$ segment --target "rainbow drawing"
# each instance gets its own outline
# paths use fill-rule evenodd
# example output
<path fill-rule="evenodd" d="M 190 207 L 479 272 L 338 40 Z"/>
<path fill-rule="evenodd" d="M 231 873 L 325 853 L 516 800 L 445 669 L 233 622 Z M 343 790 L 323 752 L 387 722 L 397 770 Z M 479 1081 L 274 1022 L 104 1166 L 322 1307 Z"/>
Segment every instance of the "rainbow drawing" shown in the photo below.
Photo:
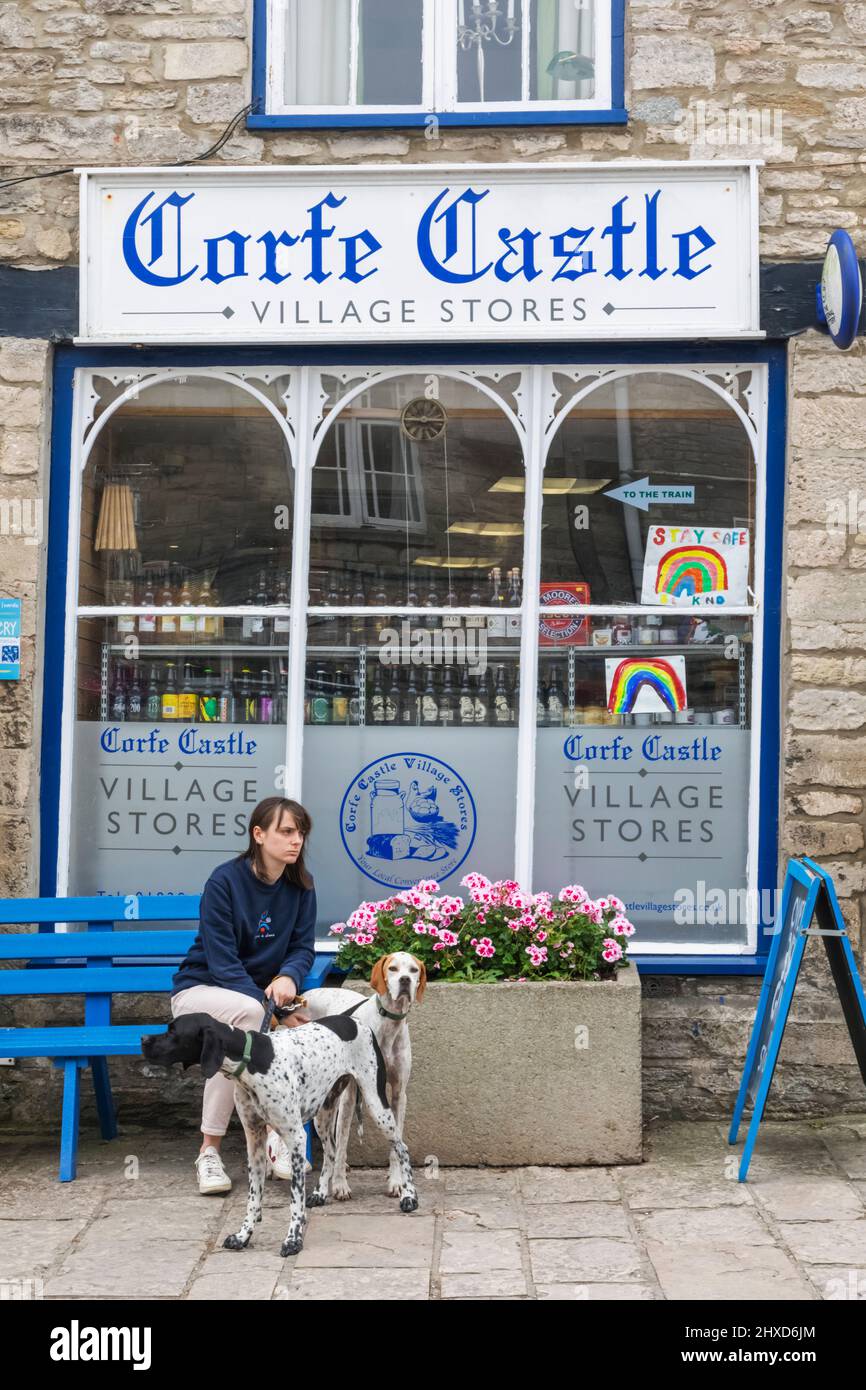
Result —
<path fill-rule="evenodd" d="M 607 661 L 608 711 L 620 714 L 643 710 L 663 709 L 677 712 L 687 708 L 685 680 L 685 663 L 683 657 L 661 658 L 637 657 Z"/>
<path fill-rule="evenodd" d="M 718 550 L 705 545 L 686 545 L 670 549 L 659 562 L 654 591 L 677 597 L 699 594 L 724 592 L 728 589 L 728 572 L 725 560 Z"/>

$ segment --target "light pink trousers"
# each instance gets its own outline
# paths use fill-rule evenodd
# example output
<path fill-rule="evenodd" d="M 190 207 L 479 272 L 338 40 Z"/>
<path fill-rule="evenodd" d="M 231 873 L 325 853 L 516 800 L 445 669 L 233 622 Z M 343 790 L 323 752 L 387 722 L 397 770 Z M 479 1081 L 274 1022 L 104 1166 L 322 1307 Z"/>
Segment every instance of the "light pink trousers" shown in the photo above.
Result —
<path fill-rule="evenodd" d="M 210 986 L 198 985 L 186 989 L 171 997 L 172 1016 L 176 1018 L 184 1014 L 205 1013 L 222 1022 L 245 1030 L 258 1031 L 264 1017 L 264 1008 L 252 998 L 241 992 Z M 234 1107 L 234 1080 L 218 1073 L 205 1081 L 201 1130 L 203 1134 L 218 1136 L 225 1135 Z"/>

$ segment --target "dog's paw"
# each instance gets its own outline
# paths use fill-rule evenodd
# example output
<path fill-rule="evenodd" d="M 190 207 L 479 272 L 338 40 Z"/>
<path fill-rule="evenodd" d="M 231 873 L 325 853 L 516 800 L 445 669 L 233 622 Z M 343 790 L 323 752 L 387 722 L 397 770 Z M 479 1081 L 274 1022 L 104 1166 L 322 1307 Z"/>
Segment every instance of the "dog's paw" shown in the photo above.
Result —
<path fill-rule="evenodd" d="M 300 1253 L 303 1247 L 303 1240 L 292 1240 L 286 1239 L 281 1246 L 280 1254 L 284 1258 L 295 1255 Z"/>
<path fill-rule="evenodd" d="M 406 1196 L 401 1199 L 400 1204 L 401 1211 L 405 1213 L 410 1213 L 418 1209 L 419 1204 L 416 1196 Z"/>
<path fill-rule="evenodd" d="M 234 1234 L 226 1237 L 223 1243 L 223 1248 L 233 1250 L 242 1250 L 246 1248 L 249 1243 L 250 1237 L 248 1236 L 244 1238 Z"/>
<path fill-rule="evenodd" d="M 332 1186 L 332 1196 L 334 1200 L 342 1202 L 351 1200 L 351 1189 L 347 1183 L 334 1183 Z"/>
<path fill-rule="evenodd" d="M 327 1198 L 317 1190 L 310 1193 L 306 1199 L 306 1204 L 307 1208 L 318 1207 L 325 1205 Z"/>
<path fill-rule="evenodd" d="M 387 1195 L 392 1198 L 396 1198 L 400 1196 L 402 1189 L 402 1183 L 396 1180 L 394 1181 L 389 1181 L 387 1188 Z"/>

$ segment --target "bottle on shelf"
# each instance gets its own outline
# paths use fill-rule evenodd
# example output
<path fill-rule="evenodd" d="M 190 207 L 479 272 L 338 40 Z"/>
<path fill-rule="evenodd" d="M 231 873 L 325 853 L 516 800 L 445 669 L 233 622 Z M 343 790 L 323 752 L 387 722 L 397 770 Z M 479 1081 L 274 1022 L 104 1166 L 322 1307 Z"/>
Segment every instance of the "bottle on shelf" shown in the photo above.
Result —
<path fill-rule="evenodd" d="M 401 723 L 402 700 L 398 672 L 398 668 L 394 667 L 391 674 L 391 678 L 385 698 L 384 707 L 385 714 L 384 723 L 391 726 Z"/>
<path fill-rule="evenodd" d="M 281 607 L 288 608 L 290 604 L 290 599 L 287 574 L 281 571 L 276 583 L 275 604 Z M 286 614 L 275 617 L 273 623 L 275 635 L 281 635 L 288 634 L 290 627 L 290 616 Z"/>
<path fill-rule="evenodd" d="M 340 606 L 340 596 L 337 584 L 337 580 L 333 572 L 329 572 L 328 578 L 327 605 L 330 609 Z M 336 644 L 338 640 L 340 623 L 339 619 L 336 615 L 329 619 L 326 629 L 326 641 L 331 644 Z"/>
<path fill-rule="evenodd" d="M 145 716 L 148 722 L 157 722 L 161 717 L 162 705 L 158 679 L 158 668 L 153 664 L 150 668 L 150 675 L 146 693 Z"/>
<path fill-rule="evenodd" d="M 475 702 L 471 687 L 468 667 L 464 667 L 460 686 L 458 706 L 458 721 L 461 726 L 475 725 Z"/>
<path fill-rule="evenodd" d="M 443 607 L 460 607 L 459 598 L 451 569 L 449 568 L 448 573 L 447 590 L 444 599 Z"/>
<path fill-rule="evenodd" d="M 178 619 L 178 632 L 182 641 L 189 641 L 197 629 L 197 620 L 194 614 L 179 614 Z M 188 578 L 185 577 L 177 601 L 179 606 L 190 609 L 193 605 L 193 596 L 189 585 Z"/>
<path fill-rule="evenodd" d="M 509 592 L 508 599 L 510 606 L 519 607 L 522 601 L 521 590 L 520 571 L 519 567 L 515 567 L 509 572 L 508 581 Z"/>
<path fill-rule="evenodd" d="M 477 575 L 471 579 L 468 600 L 468 606 L 482 606 L 483 600 Z"/>
<path fill-rule="evenodd" d="M 176 614 L 160 614 L 158 621 L 158 640 L 163 644 L 172 644 L 176 642 L 178 630 Z M 175 596 L 171 586 L 168 573 L 166 573 L 164 582 L 158 599 L 159 605 L 163 608 L 175 606 Z"/>
<path fill-rule="evenodd" d="M 372 688 L 369 705 L 369 723 L 376 725 L 381 725 L 385 723 L 385 697 L 381 664 L 377 661 L 374 668 Z"/>
<path fill-rule="evenodd" d="M 310 723 L 314 725 L 325 725 L 331 723 L 331 703 L 327 689 L 327 680 L 325 666 L 321 663 L 317 668 L 312 684 L 310 700 Z"/>
<path fill-rule="evenodd" d="M 358 726 L 361 721 L 361 703 L 359 685 L 350 675 L 347 681 L 348 709 L 348 723 L 352 726 Z"/>
<path fill-rule="evenodd" d="M 489 577 L 490 583 L 488 597 L 488 606 L 493 607 L 498 607 L 503 603 L 504 599 L 501 588 L 501 568 L 497 566 L 491 569 Z"/>
<path fill-rule="evenodd" d="M 144 716 L 144 699 L 139 677 L 138 663 L 133 661 L 131 679 L 127 695 L 127 718 L 132 721 L 141 721 Z"/>
<path fill-rule="evenodd" d="M 436 580 L 435 572 L 431 579 L 424 602 L 424 606 L 428 608 L 435 608 L 443 606 L 440 593 Z M 429 629 L 437 629 L 440 625 L 440 619 L 435 615 L 428 615 L 425 619 L 425 626 Z"/>
<path fill-rule="evenodd" d="M 121 613 L 116 620 L 116 630 L 119 641 L 123 641 L 125 637 L 136 632 L 137 624 L 135 615 L 131 613 Z M 119 602 L 120 606 L 129 608 L 135 606 L 135 600 L 133 584 L 131 579 L 127 578 L 124 582 Z"/>
<path fill-rule="evenodd" d="M 507 686 L 504 665 L 500 664 L 496 668 L 493 702 L 494 724 L 500 727 L 513 725 L 514 721 L 514 714 Z"/>
<path fill-rule="evenodd" d="M 414 574 L 410 574 L 407 581 L 406 600 L 407 605 L 414 607 L 420 606 L 420 599 Z"/>
<path fill-rule="evenodd" d="M 440 714 L 439 702 L 435 686 L 433 669 L 428 667 L 426 683 L 420 701 L 420 723 L 426 727 L 438 725 Z"/>
<path fill-rule="evenodd" d="M 202 688 L 198 696 L 198 721 L 203 722 L 220 722 L 219 698 L 214 685 L 212 668 L 205 666 L 203 677 Z"/>
<path fill-rule="evenodd" d="M 127 694 L 120 662 L 115 664 L 113 685 L 111 690 L 110 705 L 110 719 L 119 722 L 127 719 Z"/>
<path fill-rule="evenodd" d="M 153 644 L 158 640 L 157 633 L 156 597 L 151 579 L 148 577 L 144 582 L 144 591 L 142 597 L 142 603 L 149 611 L 140 615 L 138 619 L 138 629 L 139 637 L 147 644 Z"/>
<path fill-rule="evenodd" d="M 213 640 L 217 635 L 217 618 L 209 614 L 200 614 L 195 617 L 195 633 L 206 640 Z M 199 587 L 195 597 L 195 605 L 199 607 L 216 607 L 216 597 L 212 591 L 209 581 L 205 578 Z"/>
<path fill-rule="evenodd" d="M 366 620 L 364 614 L 356 614 L 351 618 L 350 623 L 353 644 L 360 644 L 364 639 Z M 351 605 L 355 607 L 366 607 L 367 599 L 362 577 L 359 573 L 356 577 L 354 589 L 351 596 Z"/>
<path fill-rule="evenodd" d="M 455 697 L 451 667 L 446 667 L 444 671 L 442 688 L 439 699 L 439 722 L 444 728 L 453 727 L 455 720 Z"/>
<path fill-rule="evenodd" d="M 334 685 L 331 708 L 332 712 L 331 723 L 345 725 L 348 721 L 348 707 L 349 703 L 347 683 L 343 666 L 337 666 L 334 678 Z"/>
<path fill-rule="evenodd" d="M 548 723 L 547 698 L 547 694 L 542 673 L 539 669 L 537 687 L 537 702 L 536 723 L 538 727 L 546 727 Z"/>
<path fill-rule="evenodd" d="M 562 727 L 565 705 L 565 694 L 562 686 L 559 665 L 553 665 L 551 677 L 547 692 L 547 722 L 550 727 Z"/>
<path fill-rule="evenodd" d="M 176 679 L 176 666 L 174 662 L 168 662 L 166 666 L 166 681 L 161 698 L 161 716 L 163 720 L 177 720 L 179 716 L 179 698 Z"/>
<path fill-rule="evenodd" d="M 246 722 L 257 723 L 257 711 L 256 698 L 252 688 L 250 668 L 243 667 L 239 684 L 238 696 L 241 719 Z"/>
<path fill-rule="evenodd" d="M 241 640 L 245 642 L 256 641 L 254 630 L 255 617 L 242 617 L 241 630 Z M 247 607 L 253 607 L 255 604 L 255 594 L 253 586 L 252 579 L 250 579 L 247 588 L 245 598 L 240 606 Z"/>
<path fill-rule="evenodd" d="M 178 699 L 178 713 L 177 718 L 182 722 L 195 722 L 196 718 L 198 701 L 193 682 L 192 667 L 191 662 L 185 662 L 183 670 L 183 682 Z"/>
<path fill-rule="evenodd" d="M 406 726 L 417 726 L 420 721 L 420 697 L 416 681 L 415 667 L 410 667 L 401 713 L 400 723 Z"/>
<path fill-rule="evenodd" d="M 260 683 L 257 698 L 257 722 L 261 724 L 273 724 L 275 720 L 275 708 L 273 676 L 269 670 L 263 668 L 260 675 Z"/>
<path fill-rule="evenodd" d="M 487 725 L 489 721 L 489 699 L 487 685 L 486 673 L 479 672 L 476 678 L 476 690 L 474 698 L 475 725 Z"/>
<path fill-rule="evenodd" d="M 260 614 L 252 619 L 251 628 L 251 637 L 254 642 L 260 645 L 267 645 L 269 640 L 268 620 Z M 270 601 L 267 585 L 267 579 L 265 570 L 260 570 L 258 577 L 258 586 L 254 596 L 255 607 L 267 607 Z"/>
<path fill-rule="evenodd" d="M 377 609 L 388 605 L 389 598 L 382 571 L 381 566 L 377 573 L 377 581 L 372 600 L 372 606 Z M 384 628 L 390 624 L 391 620 L 387 615 L 378 614 L 374 620 L 373 624 L 375 636 L 378 637 Z"/>
<path fill-rule="evenodd" d="M 226 665 L 223 671 L 222 683 L 218 701 L 218 722 L 231 723 L 237 722 L 237 700 L 234 694 L 230 671 L 230 667 Z"/>

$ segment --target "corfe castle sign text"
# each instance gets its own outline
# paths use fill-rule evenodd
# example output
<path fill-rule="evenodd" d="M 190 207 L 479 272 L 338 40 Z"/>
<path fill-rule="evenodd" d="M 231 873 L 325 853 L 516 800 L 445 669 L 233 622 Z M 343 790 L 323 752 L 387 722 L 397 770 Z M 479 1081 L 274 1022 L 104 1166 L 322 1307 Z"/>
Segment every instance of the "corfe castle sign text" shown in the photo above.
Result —
<path fill-rule="evenodd" d="M 598 164 L 587 166 L 491 166 L 221 170 L 108 170 L 83 172 L 82 341 L 286 341 L 535 338 L 674 337 L 757 333 L 756 171 L 754 165 Z"/>

